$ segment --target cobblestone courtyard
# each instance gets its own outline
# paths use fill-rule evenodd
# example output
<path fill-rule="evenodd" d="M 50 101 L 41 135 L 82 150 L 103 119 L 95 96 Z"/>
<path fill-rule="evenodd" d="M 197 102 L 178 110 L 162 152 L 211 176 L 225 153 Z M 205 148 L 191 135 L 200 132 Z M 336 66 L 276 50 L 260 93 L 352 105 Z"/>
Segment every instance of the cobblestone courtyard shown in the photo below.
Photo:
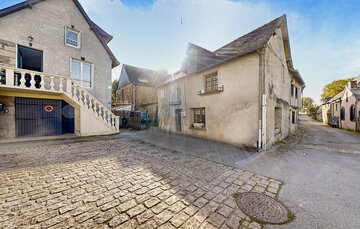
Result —
<path fill-rule="evenodd" d="M 139 142 L 125 139 L 99 141 L 69 144 L 6 149 L 0 151 L 0 228 L 105 228 L 109 227 L 120 228 L 247 228 L 261 228 L 262 226 L 243 214 L 236 205 L 233 193 L 252 191 L 266 194 L 275 198 L 281 185 L 280 181 L 258 175 L 242 170 L 229 167 Z"/>

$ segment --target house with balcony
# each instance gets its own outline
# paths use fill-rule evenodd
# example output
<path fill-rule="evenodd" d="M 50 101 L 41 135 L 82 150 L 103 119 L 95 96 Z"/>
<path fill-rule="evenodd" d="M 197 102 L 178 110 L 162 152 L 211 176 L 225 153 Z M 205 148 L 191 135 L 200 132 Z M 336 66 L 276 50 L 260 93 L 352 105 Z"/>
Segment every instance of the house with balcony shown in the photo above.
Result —
<path fill-rule="evenodd" d="M 119 63 L 107 45 L 112 40 L 112 36 L 107 33 L 91 20 L 77 0 L 28 0 L 0 10 L 0 138 L 55 135 L 70 133 L 82 136 L 118 133 L 119 118 L 110 111 L 111 102 L 111 72 Z"/>
<path fill-rule="evenodd" d="M 216 50 L 211 51 L 191 43 L 188 46 L 187 55 L 181 69 L 159 87 L 158 92 L 159 120 L 159 128 L 166 131 L 170 131 L 238 145 L 245 145 L 259 149 L 263 149 L 277 141 L 281 140 L 297 129 L 298 121 L 298 113 L 302 106 L 301 102 L 302 94 L 305 84 L 299 72 L 294 68 L 291 56 L 286 14 L 253 31 L 240 37 Z"/>

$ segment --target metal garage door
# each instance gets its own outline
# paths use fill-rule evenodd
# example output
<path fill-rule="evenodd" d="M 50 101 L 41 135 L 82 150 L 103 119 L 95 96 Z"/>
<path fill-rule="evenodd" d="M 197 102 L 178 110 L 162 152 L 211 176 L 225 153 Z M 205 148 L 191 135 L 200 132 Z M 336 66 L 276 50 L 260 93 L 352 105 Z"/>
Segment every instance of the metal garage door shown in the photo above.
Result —
<path fill-rule="evenodd" d="M 18 98 L 18 96 L 15 100 L 16 133 L 17 136 L 42 136 L 62 134 L 62 101 L 60 100 L 41 99 L 27 98 Z"/>

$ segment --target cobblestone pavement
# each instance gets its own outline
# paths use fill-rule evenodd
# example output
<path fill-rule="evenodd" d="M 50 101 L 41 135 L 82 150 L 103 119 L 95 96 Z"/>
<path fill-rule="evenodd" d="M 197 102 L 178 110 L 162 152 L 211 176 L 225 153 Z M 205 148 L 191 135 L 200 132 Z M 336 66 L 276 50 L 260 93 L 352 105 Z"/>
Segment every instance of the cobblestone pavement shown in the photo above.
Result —
<path fill-rule="evenodd" d="M 236 205 L 233 194 L 239 192 L 254 191 L 276 197 L 281 185 L 280 181 L 257 175 L 240 169 L 236 169 L 204 160 L 139 142 L 123 139 L 91 142 L 9 149 L 0 149 L 0 228 L 106 228 L 110 227 L 119 228 L 259 228 L 263 227 L 243 214 Z"/>

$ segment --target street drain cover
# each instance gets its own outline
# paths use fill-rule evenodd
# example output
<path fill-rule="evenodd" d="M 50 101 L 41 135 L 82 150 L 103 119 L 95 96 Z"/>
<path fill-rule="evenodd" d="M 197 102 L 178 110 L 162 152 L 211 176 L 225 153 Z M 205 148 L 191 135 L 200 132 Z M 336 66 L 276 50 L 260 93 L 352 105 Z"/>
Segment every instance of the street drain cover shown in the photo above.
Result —
<path fill-rule="evenodd" d="M 288 215 L 288 211 L 283 204 L 270 197 L 266 195 L 252 192 L 245 193 L 241 193 L 237 198 L 237 203 L 240 209 L 249 216 L 258 220 L 262 222 L 268 223 L 279 224 L 287 222 L 289 220 Z"/>

